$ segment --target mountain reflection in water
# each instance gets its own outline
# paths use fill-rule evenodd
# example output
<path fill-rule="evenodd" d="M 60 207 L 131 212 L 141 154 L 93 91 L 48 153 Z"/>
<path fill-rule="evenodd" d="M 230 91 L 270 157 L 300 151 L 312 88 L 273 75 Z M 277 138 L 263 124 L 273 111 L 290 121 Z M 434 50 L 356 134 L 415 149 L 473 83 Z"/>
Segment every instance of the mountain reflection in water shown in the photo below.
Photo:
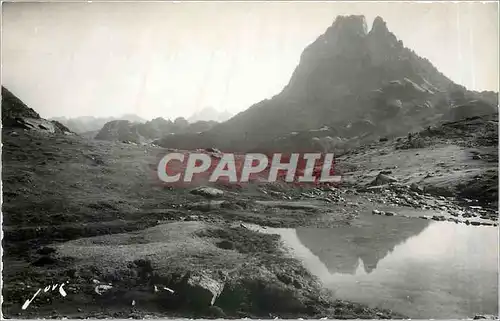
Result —
<path fill-rule="evenodd" d="M 498 315 L 498 229 L 493 227 L 468 226 L 460 224 L 394 217 L 385 217 L 366 215 L 349 227 L 328 228 L 266 229 L 267 233 L 277 233 L 281 235 L 285 243 L 313 274 L 317 275 L 326 287 L 332 290 L 338 298 L 394 310 L 413 318 L 459 318 L 472 317 L 477 314 L 487 314 Z"/>
<path fill-rule="evenodd" d="M 315 255 L 319 258 L 328 269 L 330 273 L 344 273 L 355 274 L 361 262 L 366 273 L 369 273 L 376 269 L 378 262 L 393 250 L 395 246 L 403 242 L 412 236 L 419 234 L 429 225 L 429 221 L 425 220 L 412 220 L 396 218 L 382 218 L 375 216 L 368 216 L 361 222 L 353 226 L 330 229 L 320 229 L 300 228 L 296 229 L 297 236 L 301 243 L 305 246 Z"/>

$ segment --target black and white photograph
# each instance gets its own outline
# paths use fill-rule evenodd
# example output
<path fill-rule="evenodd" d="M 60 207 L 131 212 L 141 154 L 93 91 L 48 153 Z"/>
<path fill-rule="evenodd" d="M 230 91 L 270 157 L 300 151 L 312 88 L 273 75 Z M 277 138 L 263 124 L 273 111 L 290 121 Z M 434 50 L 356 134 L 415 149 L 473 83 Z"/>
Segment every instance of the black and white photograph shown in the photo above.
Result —
<path fill-rule="evenodd" d="M 499 320 L 498 137 L 499 79 L 499 2 L 492 1 L 73 1 L 1 1 L 1 126 L 2 319 L 414 319 Z"/>

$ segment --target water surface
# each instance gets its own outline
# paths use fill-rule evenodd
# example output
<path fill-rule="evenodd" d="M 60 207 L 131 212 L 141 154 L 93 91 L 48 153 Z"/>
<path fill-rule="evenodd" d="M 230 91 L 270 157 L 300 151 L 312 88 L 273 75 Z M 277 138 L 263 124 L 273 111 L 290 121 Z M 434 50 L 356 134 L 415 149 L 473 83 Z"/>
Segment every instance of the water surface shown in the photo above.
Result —
<path fill-rule="evenodd" d="M 349 227 L 329 228 L 266 229 L 267 232 L 280 234 L 287 245 L 312 273 L 318 276 L 327 288 L 332 290 L 337 298 L 349 300 L 383 308 L 388 308 L 406 315 L 411 318 L 461 318 L 472 317 L 477 314 L 498 314 L 498 228 L 403 218 L 366 215 Z"/>

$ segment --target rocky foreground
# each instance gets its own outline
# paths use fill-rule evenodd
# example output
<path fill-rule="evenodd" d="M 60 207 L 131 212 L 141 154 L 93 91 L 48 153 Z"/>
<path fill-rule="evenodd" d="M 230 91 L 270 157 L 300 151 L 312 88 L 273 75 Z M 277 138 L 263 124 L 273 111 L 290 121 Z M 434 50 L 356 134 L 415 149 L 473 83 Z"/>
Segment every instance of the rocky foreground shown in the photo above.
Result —
<path fill-rule="evenodd" d="M 251 228 L 255 224 L 275 227 L 332 226 L 347 225 L 360 214 L 404 216 L 409 220 L 431 219 L 452 221 L 458 224 L 497 225 L 498 169 L 497 117 L 471 119 L 447 124 L 405 137 L 380 142 L 351 151 L 337 158 L 338 170 L 344 181 L 336 186 L 291 186 L 284 183 L 225 186 L 172 188 L 158 183 L 155 177 L 158 159 L 167 151 L 155 146 L 93 141 L 74 135 L 19 129 L 3 129 L 3 224 L 4 228 L 3 311 L 6 318 L 59 317 L 77 318 L 94 317 L 177 317 L 346 318 L 402 318 L 398 314 L 339 300 L 326 290 L 283 246 L 277 235 L 262 234 Z M 25 310 L 20 307 L 42 289 Z M 67 296 L 60 295 L 61 286 Z"/>

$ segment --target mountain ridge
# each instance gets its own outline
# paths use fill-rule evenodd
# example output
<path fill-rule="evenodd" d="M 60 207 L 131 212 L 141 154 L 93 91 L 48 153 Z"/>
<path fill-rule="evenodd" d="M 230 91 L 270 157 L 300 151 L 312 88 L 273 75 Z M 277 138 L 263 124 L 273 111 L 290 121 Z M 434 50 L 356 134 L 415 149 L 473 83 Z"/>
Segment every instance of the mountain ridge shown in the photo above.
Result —
<path fill-rule="evenodd" d="M 125 114 L 118 117 L 105 117 L 83 116 L 76 117 L 72 118 L 62 117 L 53 117 L 49 120 L 55 120 L 60 122 L 77 133 L 82 133 L 100 130 L 106 123 L 115 120 L 126 120 L 134 122 L 145 123 L 146 120 L 134 114 Z"/>
<path fill-rule="evenodd" d="M 200 135 L 178 135 L 166 137 L 158 142 L 163 147 L 186 149 L 204 148 L 216 146 L 222 150 L 245 151 L 258 149 L 261 145 L 291 132 L 309 130 L 326 126 L 343 128 L 356 121 L 373 121 L 380 135 L 395 133 L 400 134 L 430 125 L 441 115 L 445 115 L 452 106 L 450 95 L 458 92 L 468 97 L 466 88 L 455 83 L 439 71 L 428 59 L 420 57 L 412 50 L 408 48 L 389 30 L 385 21 L 380 17 L 376 17 L 369 32 L 363 15 L 346 16 L 338 16 L 330 27 L 304 50 L 290 80 L 283 90 L 271 98 L 260 101 L 223 123 Z"/>

